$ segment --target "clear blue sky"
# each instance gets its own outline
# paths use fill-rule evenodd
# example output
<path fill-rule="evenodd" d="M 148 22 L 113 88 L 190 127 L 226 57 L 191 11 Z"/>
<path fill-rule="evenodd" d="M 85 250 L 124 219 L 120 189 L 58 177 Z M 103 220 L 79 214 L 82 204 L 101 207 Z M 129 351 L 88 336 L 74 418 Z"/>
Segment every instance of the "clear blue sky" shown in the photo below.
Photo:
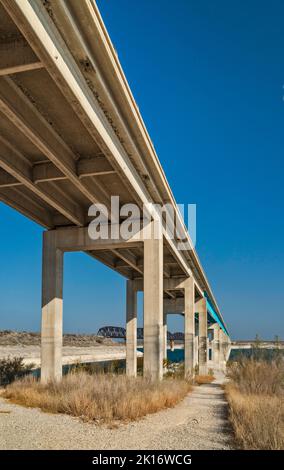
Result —
<path fill-rule="evenodd" d="M 284 100 L 284 30 L 283 26 L 284 4 L 282 0 L 215 0 L 134 0 L 99 0 L 103 17 L 178 203 L 197 203 L 197 250 L 233 338 L 252 338 L 257 333 L 264 338 L 271 338 L 277 333 L 284 339 L 284 251 L 283 247 L 284 233 L 283 213 L 284 205 Z M 1 228 L 0 237 L 0 294 L 0 328 L 39 330 L 40 320 L 41 263 L 41 229 L 7 207 L 0 205 Z M 94 332 L 103 324 L 124 325 L 125 296 L 124 279 L 85 255 L 68 254 L 65 261 L 64 298 L 64 331 Z M 183 329 L 181 317 L 172 317 L 168 323 L 171 330 Z"/>

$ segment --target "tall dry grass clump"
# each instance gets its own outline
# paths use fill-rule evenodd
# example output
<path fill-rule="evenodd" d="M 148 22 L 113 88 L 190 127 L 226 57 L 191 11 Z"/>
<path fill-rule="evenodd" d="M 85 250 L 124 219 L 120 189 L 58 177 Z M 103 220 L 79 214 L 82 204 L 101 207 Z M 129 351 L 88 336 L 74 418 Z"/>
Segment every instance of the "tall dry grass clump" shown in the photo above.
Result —
<path fill-rule="evenodd" d="M 190 384 L 184 380 L 168 379 L 161 382 L 152 382 L 142 377 L 130 378 L 123 375 L 102 374 L 92 375 L 83 372 L 71 373 L 64 377 L 60 383 L 51 382 L 44 386 L 34 379 L 29 377 L 8 386 L 4 393 L 4 397 L 10 399 L 15 403 L 30 407 L 37 407 L 44 411 L 55 413 L 63 413 L 89 420 L 101 422 L 126 421 L 137 419 L 150 413 L 154 413 L 164 408 L 172 407 L 185 397 L 190 389 Z"/>
<path fill-rule="evenodd" d="M 228 368 L 227 375 L 230 380 L 226 386 L 226 390 L 229 406 L 229 414 L 238 446 L 245 449 L 276 450 L 284 449 L 284 361 L 280 360 L 268 362 L 263 360 L 248 359 L 244 359 L 239 362 L 231 364 Z"/>
<path fill-rule="evenodd" d="M 215 378 L 213 375 L 196 375 L 194 378 L 194 383 L 198 385 L 208 384 L 213 382 Z"/>

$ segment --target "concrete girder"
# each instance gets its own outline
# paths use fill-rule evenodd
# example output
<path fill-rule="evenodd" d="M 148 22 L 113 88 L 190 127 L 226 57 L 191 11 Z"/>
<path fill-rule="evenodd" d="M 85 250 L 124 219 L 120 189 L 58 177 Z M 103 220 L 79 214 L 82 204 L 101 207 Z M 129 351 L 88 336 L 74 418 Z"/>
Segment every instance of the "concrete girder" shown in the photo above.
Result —
<path fill-rule="evenodd" d="M 116 250 L 112 250 L 114 254 L 124 262 L 124 264 L 122 264 L 118 262 L 116 262 L 116 266 L 125 267 L 130 267 L 132 268 L 140 274 L 143 275 L 144 269 L 144 264 L 143 260 L 139 263 L 137 258 L 133 255 L 131 253 L 127 253 Z M 166 277 L 170 277 L 170 273 L 168 269 L 167 269 L 165 265 L 163 265 L 163 270 L 165 278 Z M 168 295 L 172 298 L 174 298 L 174 296 L 171 292 L 167 291 L 166 291 Z"/>
<path fill-rule="evenodd" d="M 0 80 L 0 110 L 37 148 L 44 155 L 56 166 L 85 197 L 92 203 L 102 202 L 109 208 L 110 207 L 109 198 L 104 189 L 97 183 L 95 188 L 90 189 L 78 176 L 76 170 L 76 163 L 77 157 L 62 139 L 50 125 L 20 89 L 11 79 L 2 77 Z M 80 222 L 76 225 L 82 225 Z M 17 100 L 14 99 L 16 94 Z"/>
<path fill-rule="evenodd" d="M 174 278 L 175 277 L 165 278 L 164 281 L 164 291 L 184 290 L 184 283 L 189 278 L 184 276 L 180 277 L 181 276 Z M 143 289 L 143 283 L 141 279 L 136 279 L 135 282 L 135 287 L 138 291 L 142 291 Z M 195 289 L 200 297 L 203 297 L 203 293 L 200 287 L 196 281 L 194 280 Z"/>
<path fill-rule="evenodd" d="M 20 36 L 9 40 L 0 41 L 0 76 L 8 75 L 34 70 L 40 69 L 44 67 L 41 61 L 37 57 L 32 50 L 26 41 Z"/>
<path fill-rule="evenodd" d="M 1 149 L 0 152 L 0 167 L 6 171 L 12 177 L 30 190 L 37 196 L 42 199 L 52 207 L 57 210 L 69 220 L 78 225 L 84 225 L 85 217 L 82 209 L 73 202 L 69 200 L 57 191 L 56 188 L 49 189 L 47 188 L 43 189 L 33 182 L 32 169 L 22 154 L 8 142 L 4 138 L 0 136 Z"/>
<path fill-rule="evenodd" d="M 25 216 L 28 216 L 30 219 L 44 227 L 47 228 L 51 227 L 53 223 L 53 218 L 51 213 L 42 207 L 33 200 L 25 195 L 17 191 L 17 188 L 13 188 L 13 194 L 9 188 L 3 188 L 0 193 L 0 201 L 12 207 L 19 212 Z"/>
<path fill-rule="evenodd" d="M 98 156 L 98 157 L 80 159 L 76 164 L 76 173 L 80 179 L 91 176 L 100 176 L 112 174 L 116 173 L 111 167 L 105 157 Z M 38 162 L 32 166 L 32 181 L 36 184 L 44 182 L 50 182 L 69 179 L 52 163 L 50 162 Z M 0 189 L 8 187 L 21 186 L 22 184 L 20 181 L 10 175 L 3 172 L 4 173 L 0 173 Z M 29 162 L 27 162 L 28 166 Z"/>

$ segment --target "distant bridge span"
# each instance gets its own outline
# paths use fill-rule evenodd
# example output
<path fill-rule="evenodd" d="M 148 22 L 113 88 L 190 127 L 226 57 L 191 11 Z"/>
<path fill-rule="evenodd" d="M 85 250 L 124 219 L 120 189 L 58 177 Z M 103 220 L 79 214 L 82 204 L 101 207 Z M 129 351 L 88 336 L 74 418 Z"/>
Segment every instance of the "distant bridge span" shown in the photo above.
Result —
<path fill-rule="evenodd" d="M 97 333 L 98 336 L 115 339 L 126 339 L 126 329 L 122 327 L 110 326 L 104 326 L 99 329 Z M 173 340 L 177 341 L 179 340 L 183 341 L 184 339 L 184 333 L 180 332 L 171 333 L 170 331 L 167 331 L 167 340 Z M 137 339 L 141 340 L 144 339 L 143 330 L 143 328 L 137 328 Z"/>

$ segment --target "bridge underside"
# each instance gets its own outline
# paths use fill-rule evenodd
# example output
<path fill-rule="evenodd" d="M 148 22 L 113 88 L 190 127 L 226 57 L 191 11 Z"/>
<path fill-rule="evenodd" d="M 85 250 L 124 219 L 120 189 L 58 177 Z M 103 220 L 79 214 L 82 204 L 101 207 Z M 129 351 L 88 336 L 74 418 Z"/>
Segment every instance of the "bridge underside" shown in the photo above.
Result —
<path fill-rule="evenodd" d="M 63 254 L 67 251 L 82 251 L 103 263 L 129 280 L 127 316 L 129 342 L 128 363 L 132 364 L 135 347 L 135 283 L 143 282 L 145 346 L 144 361 L 149 374 L 156 378 L 162 375 L 161 339 L 163 335 L 163 302 L 184 300 L 185 339 L 188 343 L 187 371 L 192 370 L 195 303 L 200 305 L 200 358 L 206 370 L 207 311 L 205 291 L 213 311 L 220 330 L 226 332 L 224 322 L 194 248 L 181 253 L 177 248 L 178 239 L 169 241 L 165 237 L 160 244 L 153 240 L 140 243 L 126 243 L 112 240 L 108 243 L 93 243 L 87 238 L 86 231 L 91 219 L 87 212 L 92 203 L 103 203 L 112 214 L 111 195 L 119 196 L 120 204 L 135 203 L 142 209 L 143 204 L 151 202 L 176 204 L 120 65 L 95 3 L 83 0 L 49 1 L 0 0 L 0 200 L 46 228 L 43 257 L 42 369 L 44 380 L 61 376 Z M 128 371 L 135 374 L 135 367 L 130 364 Z M 181 284 L 191 278 L 191 285 Z M 125 219 L 121 216 L 119 224 Z M 174 279 L 181 280 L 179 285 Z"/>

